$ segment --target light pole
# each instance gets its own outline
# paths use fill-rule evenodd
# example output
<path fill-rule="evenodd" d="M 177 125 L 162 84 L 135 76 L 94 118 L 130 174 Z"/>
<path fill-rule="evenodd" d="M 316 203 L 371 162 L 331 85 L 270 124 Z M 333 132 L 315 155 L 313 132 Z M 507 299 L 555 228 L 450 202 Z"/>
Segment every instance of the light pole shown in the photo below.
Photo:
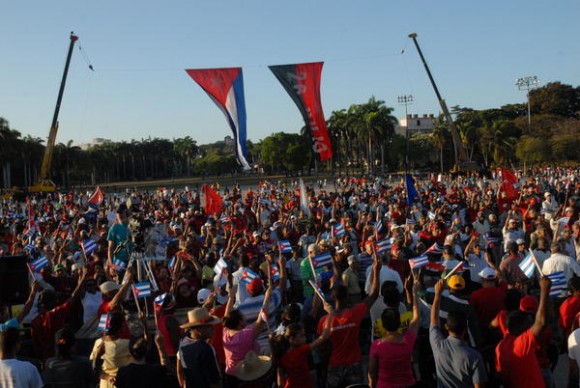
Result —
<path fill-rule="evenodd" d="M 539 80 L 537 76 L 525 76 L 527 77 L 517 78 L 515 84 L 519 90 L 527 90 L 528 120 L 528 132 L 531 132 L 531 119 L 530 96 L 530 90 L 538 86 L 539 84 Z"/>
<path fill-rule="evenodd" d="M 405 130 L 406 144 L 405 167 L 406 173 L 410 172 L 409 171 L 409 138 L 408 123 L 409 119 L 408 112 L 408 105 L 413 102 L 413 95 L 403 95 L 398 97 L 398 104 L 405 104 Z"/>

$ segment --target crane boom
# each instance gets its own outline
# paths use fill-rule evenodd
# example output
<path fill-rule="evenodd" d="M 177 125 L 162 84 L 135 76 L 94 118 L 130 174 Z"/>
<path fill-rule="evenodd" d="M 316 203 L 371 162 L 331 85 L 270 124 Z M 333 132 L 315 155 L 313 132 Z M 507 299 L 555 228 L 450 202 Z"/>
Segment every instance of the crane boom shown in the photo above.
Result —
<path fill-rule="evenodd" d="M 467 153 L 460 140 L 458 132 L 444 99 L 441 96 L 428 66 L 416 38 L 418 34 L 412 33 L 408 35 L 413 41 L 421 59 L 431 83 L 435 92 L 444 115 L 448 123 L 454 144 L 454 153 L 456 166 L 470 162 Z"/>
<path fill-rule="evenodd" d="M 57 188 L 50 178 L 50 171 L 52 159 L 58 128 L 58 118 L 63 95 L 74 45 L 78 38 L 72 31 L 70 37 L 70 42 L 64 70 L 62 79 L 57 99 L 55 110 L 52 121 L 47 143 L 43 157 L 40 173 L 37 185 L 29 187 L 29 192 L 53 192 Z"/>

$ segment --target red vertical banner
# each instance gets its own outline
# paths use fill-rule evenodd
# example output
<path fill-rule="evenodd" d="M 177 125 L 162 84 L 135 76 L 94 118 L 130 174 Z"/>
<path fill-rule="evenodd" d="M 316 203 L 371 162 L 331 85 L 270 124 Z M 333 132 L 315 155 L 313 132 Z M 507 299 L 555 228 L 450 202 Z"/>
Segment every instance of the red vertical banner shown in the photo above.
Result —
<path fill-rule="evenodd" d="M 202 188 L 205 198 L 205 208 L 206 214 L 210 215 L 216 213 L 220 213 L 222 208 L 223 200 L 219 194 L 208 185 L 204 185 Z"/>
<path fill-rule="evenodd" d="M 270 69 L 281 83 L 299 109 L 308 128 L 310 129 L 313 142 L 313 150 L 318 153 L 321 161 L 329 160 L 332 156 L 331 142 L 328 133 L 321 102 L 320 89 L 320 85 L 323 62 L 317 62 L 313 63 L 308 63 L 287 65 L 269 66 Z"/>

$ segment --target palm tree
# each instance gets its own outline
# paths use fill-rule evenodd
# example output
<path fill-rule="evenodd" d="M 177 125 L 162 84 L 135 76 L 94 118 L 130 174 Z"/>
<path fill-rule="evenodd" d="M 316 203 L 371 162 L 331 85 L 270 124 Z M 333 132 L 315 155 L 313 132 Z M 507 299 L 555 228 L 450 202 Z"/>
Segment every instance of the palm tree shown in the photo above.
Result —
<path fill-rule="evenodd" d="M 446 136 L 447 128 L 441 116 L 434 121 L 434 125 L 430 135 L 430 139 L 433 144 L 439 149 L 440 153 L 440 170 L 442 174 L 444 172 L 443 157 L 443 151 L 446 141 Z"/>
<path fill-rule="evenodd" d="M 29 186 L 36 182 L 38 173 L 38 168 L 41 162 L 45 147 L 41 144 L 45 141 L 38 137 L 33 137 L 28 135 L 22 139 L 22 153 L 24 166 L 24 186 Z"/>

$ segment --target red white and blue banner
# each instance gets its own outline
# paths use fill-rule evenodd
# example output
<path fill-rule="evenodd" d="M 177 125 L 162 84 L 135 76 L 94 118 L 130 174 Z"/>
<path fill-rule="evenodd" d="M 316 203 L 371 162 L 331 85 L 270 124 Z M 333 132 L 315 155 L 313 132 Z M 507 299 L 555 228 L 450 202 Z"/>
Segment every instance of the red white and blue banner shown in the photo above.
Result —
<path fill-rule="evenodd" d="M 320 92 L 320 84 L 323 62 L 309 63 L 272 66 L 268 66 L 281 83 L 292 99 L 296 104 L 302 115 L 307 126 L 311 131 L 314 151 L 319 154 L 321 162 L 331 159 L 332 155 L 331 141 L 330 140 L 322 108 Z"/>
<path fill-rule="evenodd" d="M 246 143 L 246 114 L 243 81 L 243 74 L 241 68 L 223 68 L 219 69 L 185 69 L 189 75 L 210 97 L 224 114 L 231 128 L 234 137 L 236 157 L 244 169 L 249 170 L 251 168 L 247 160 Z"/>

